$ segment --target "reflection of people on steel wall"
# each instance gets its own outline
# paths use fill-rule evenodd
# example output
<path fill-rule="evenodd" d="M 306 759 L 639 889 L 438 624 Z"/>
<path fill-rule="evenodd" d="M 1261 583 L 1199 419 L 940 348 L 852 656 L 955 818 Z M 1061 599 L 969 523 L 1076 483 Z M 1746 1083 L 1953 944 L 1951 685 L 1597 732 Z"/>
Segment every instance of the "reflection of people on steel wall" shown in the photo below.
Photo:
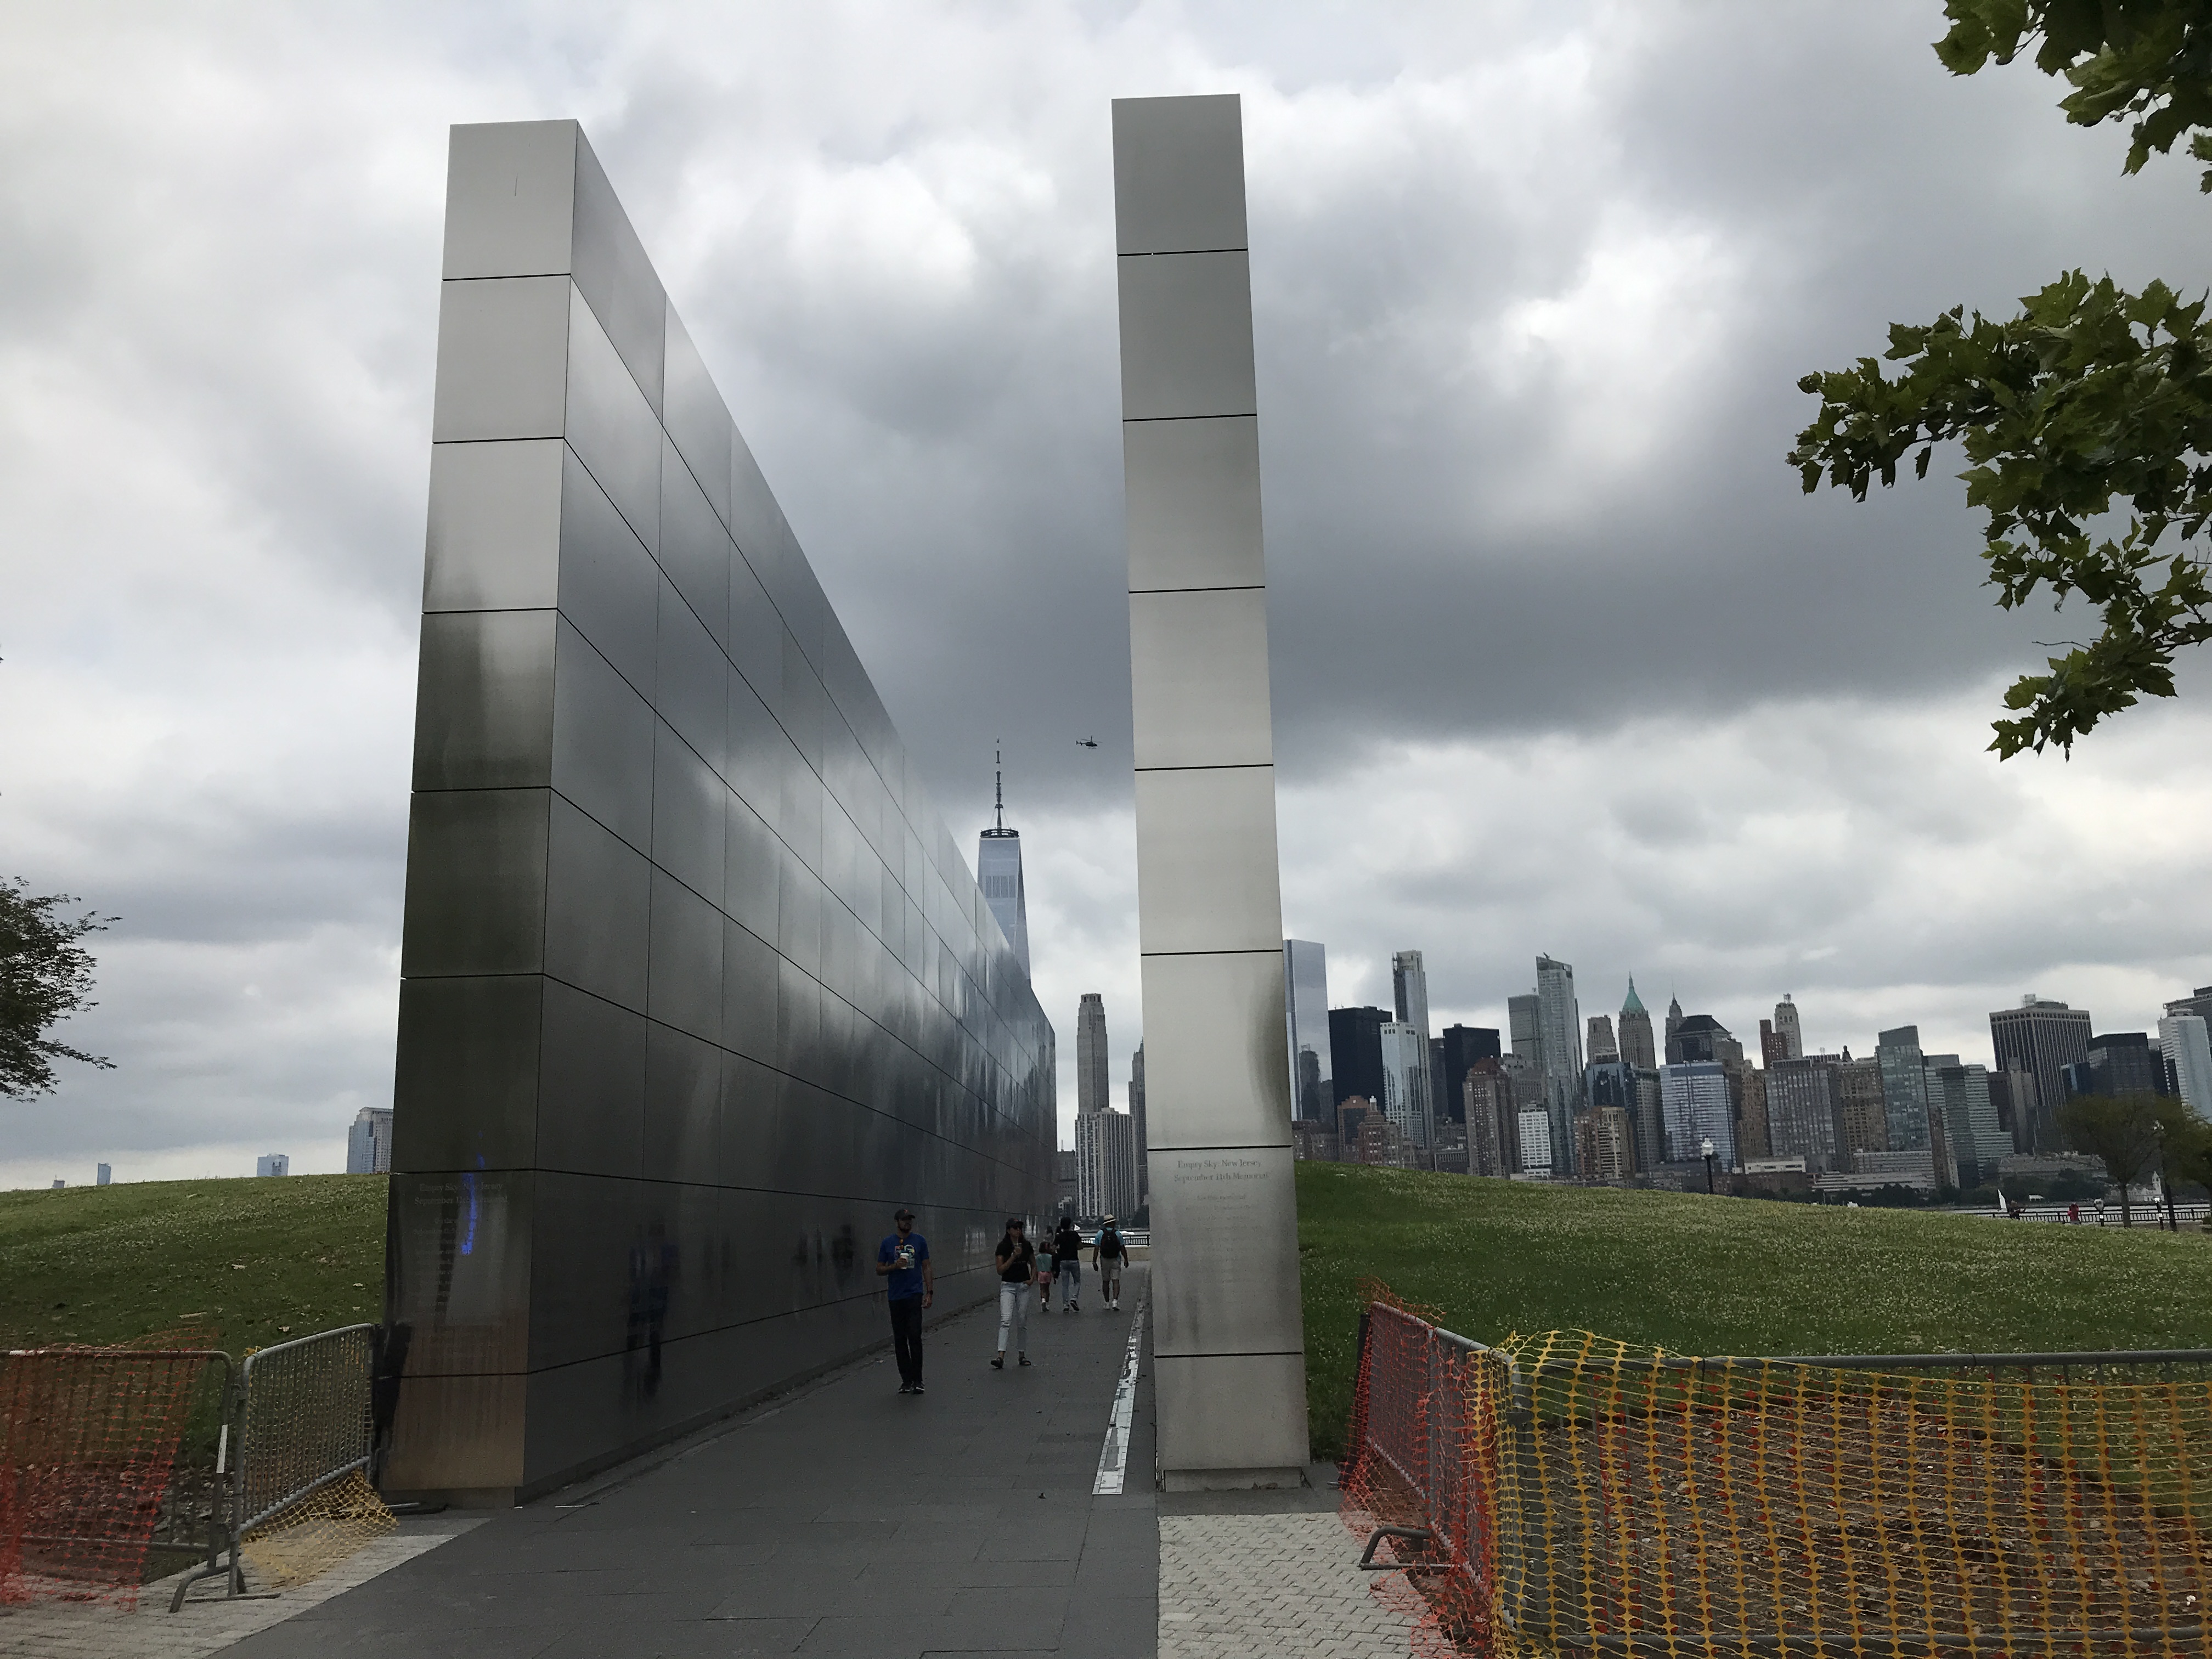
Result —
<path fill-rule="evenodd" d="M 656 1392 L 661 1372 L 661 1349 L 671 1289 L 678 1267 L 677 1246 L 666 1238 L 664 1223 L 653 1222 L 647 1237 L 630 1248 L 627 1348 L 629 1357 L 643 1349 L 647 1357 L 641 1377 L 635 1372 L 635 1358 L 626 1358 L 626 1380 L 648 1398 Z"/>

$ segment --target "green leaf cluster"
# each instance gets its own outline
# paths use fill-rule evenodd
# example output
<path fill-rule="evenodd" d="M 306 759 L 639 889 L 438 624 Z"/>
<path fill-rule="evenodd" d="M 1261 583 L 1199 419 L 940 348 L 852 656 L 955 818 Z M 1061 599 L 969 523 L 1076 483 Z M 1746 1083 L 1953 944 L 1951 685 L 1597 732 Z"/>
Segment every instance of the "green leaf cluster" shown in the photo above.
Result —
<path fill-rule="evenodd" d="M 88 1000 L 94 981 L 94 959 L 79 941 L 115 920 L 84 912 L 71 916 L 62 908 L 78 902 L 65 895 L 31 896 L 21 878 L 0 882 L 0 1098 L 28 1097 L 53 1088 L 52 1059 L 70 1059 L 107 1069 L 111 1061 L 70 1047 L 46 1036 L 52 1026 L 73 1012 L 96 1006 Z"/>
<path fill-rule="evenodd" d="M 1825 481 L 1863 501 L 1875 477 L 1888 488 L 1909 453 L 1917 477 L 1924 477 L 1936 444 L 1957 440 L 1965 449 L 1969 503 L 1987 515 L 1984 557 L 2002 607 L 2014 609 L 2045 589 L 2056 605 L 2076 592 L 2102 611 L 2104 632 L 2014 684 L 2004 700 L 2019 717 L 1996 722 L 1993 748 L 2002 757 L 2056 743 L 2063 750 L 2100 720 L 2148 696 L 2172 696 L 2174 653 L 2212 637 L 2212 591 L 2203 561 L 2190 546 L 2212 513 L 2212 338 L 2203 296 L 2189 301 L 2156 281 L 2138 295 L 2075 270 L 2023 301 L 2021 314 L 2000 321 L 1955 307 L 1928 325 L 1893 325 L 1885 361 L 1902 367 L 1893 378 L 1871 356 L 1846 370 L 1808 374 L 1798 384 L 1822 403 L 1788 457 L 1809 494 Z M 2098 538 L 2090 527 L 2119 502 L 2129 514 L 2124 533 Z"/>
<path fill-rule="evenodd" d="M 2212 0 L 1948 0 L 1944 9 L 1953 27 L 1935 48 L 1941 61 L 1955 75 L 1972 75 L 1990 61 L 2008 64 L 2027 44 L 2035 44 L 2035 65 L 2046 75 L 2063 76 L 2075 88 L 2059 105 L 2071 122 L 2086 126 L 2132 116 L 2127 173 L 2138 172 L 2152 153 L 2166 154 L 2183 134 L 2195 131 L 2188 153 L 2199 161 L 2212 162 L 2212 136 L 2198 130 L 2212 126 Z M 2207 168 L 2199 187 L 2212 192 L 2212 168 Z"/>

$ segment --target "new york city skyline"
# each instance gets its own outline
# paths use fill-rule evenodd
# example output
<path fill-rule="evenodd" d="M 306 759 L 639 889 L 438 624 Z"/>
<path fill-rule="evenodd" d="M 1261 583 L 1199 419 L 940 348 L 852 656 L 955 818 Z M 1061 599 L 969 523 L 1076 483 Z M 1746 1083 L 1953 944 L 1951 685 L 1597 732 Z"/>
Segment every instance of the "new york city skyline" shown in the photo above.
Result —
<path fill-rule="evenodd" d="M 1038 997 L 1058 1027 L 1063 1146 L 1076 1109 L 1072 1017 L 1082 992 L 1105 995 L 1116 1105 L 1139 1025 L 1108 156 L 1098 109 L 1115 94 L 1234 89 L 1244 97 L 1255 269 L 1285 933 L 1328 944 L 1330 1003 L 1389 1005 L 1392 952 L 1425 952 L 1431 1024 L 1500 1026 L 1537 951 L 1574 963 L 1587 1008 L 1614 1007 L 1626 979 L 1746 1031 L 1784 990 L 1806 1010 L 1808 1050 L 1917 1022 L 1929 1052 L 1986 1049 L 1988 1012 L 2037 991 L 2132 1030 L 2211 975 L 2206 675 L 2185 663 L 2179 702 L 2128 712 L 2075 750 L 1998 763 L 1984 751 L 2000 687 L 2075 622 L 1992 608 L 1954 462 L 1865 506 L 1803 495 L 1780 458 L 1811 409 L 1795 381 L 1877 348 L 1886 325 L 1963 302 L 1995 312 L 2074 264 L 2134 283 L 2194 270 L 2192 169 L 2171 159 L 2122 179 L 2123 131 L 2069 129 L 2025 69 L 1953 81 L 1929 53 L 1933 7 L 1509 7 L 1431 21 L 1176 7 L 720 16 L 703 57 L 685 8 L 624 16 L 395 8 L 372 20 L 35 16 L 16 25 L 0 112 L 14 302 L 0 325 L 9 624 L 0 647 L 0 839 L 36 891 L 70 890 L 123 922 L 99 939 L 101 1006 L 63 1034 L 119 1064 L 8 1114 L 0 1182 L 238 1172 L 279 1146 L 300 1170 L 338 1169 L 356 1109 L 388 1104 L 446 124 L 581 112 L 957 838 L 990 823 L 992 742 L 1003 734 Z"/>

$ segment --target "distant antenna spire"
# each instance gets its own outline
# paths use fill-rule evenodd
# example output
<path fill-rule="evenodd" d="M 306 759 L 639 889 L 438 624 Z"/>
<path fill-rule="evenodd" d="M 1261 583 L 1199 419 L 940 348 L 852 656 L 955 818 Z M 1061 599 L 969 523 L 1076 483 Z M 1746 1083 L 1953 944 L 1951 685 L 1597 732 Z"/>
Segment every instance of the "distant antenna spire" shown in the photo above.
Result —
<path fill-rule="evenodd" d="M 1001 740 L 994 739 L 994 799 L 995 828 L 1004 830 L 1003 811 L 1003 779 Z"/>

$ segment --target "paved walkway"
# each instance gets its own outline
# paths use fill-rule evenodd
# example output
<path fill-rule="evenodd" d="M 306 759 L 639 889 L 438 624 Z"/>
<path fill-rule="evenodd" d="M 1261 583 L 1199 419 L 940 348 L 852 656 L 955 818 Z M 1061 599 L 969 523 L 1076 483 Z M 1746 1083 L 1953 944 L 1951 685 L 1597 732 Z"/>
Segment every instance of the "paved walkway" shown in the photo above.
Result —
<path fill-rule="evenodd" d="M 88 1606 L 0 1607 L 0 1659 L 337 1659 L 354 1655 L 415 1659 L 691 1659 L 695 1656 L 847 1654 L 883 1659 L 1057 1655 L 1066 1659 L 1398 1659 L 1409 1654 L 1408 1620 L 1372 1597 L 1322 1468 L 1302 1492 L 1154 1495 L 1151 1387 L 1140 1382 L 1125 1442 L 1127 1480 L 1121 1494 L 1094 1495 L 1134 1313 L 1147 1282 L 1141 1265 L 1132 1270 L 1121 1313 L 1032 1316 L 1032 1370 L 992 1372 L 995 1310 L 965 1314 L 928 1334 L 927 1395 L 900 1398 L 889 1357 L 870 1361 L 623 1469 L 515 1511 L 414 1520 L 321 1578 L 270 1599 L 198 1604 L 172 1619 L 165 1595 L 146 1596 L 136 1613 Z"/>
<path fill-rule="evenodd" d="M 1031 1316 L 1032 1370 L 990 1370 L 996 1311 L 969 1313 L 929 1334 L 924 1396 L 901 1397 L 888 1356 L 751 1415 L 664 1462 L 498 1516 L 441 1547 L 235 1645 L 234 1659 L 321 1659 L 404 1654 L 411 1659 L 684 1659 L 704 1655 L 848 1655 L 884 1659 L 990 1653 L 1149 1659 L 1158 1632 L 1158 1555 L 1149 1397 L 1139 1401 L 1130 1439 L 1131 1491 L 1095 1498 L 1091 1490 L 1146 1270 L 1132 1271 L 1120 1311 Z"/>

